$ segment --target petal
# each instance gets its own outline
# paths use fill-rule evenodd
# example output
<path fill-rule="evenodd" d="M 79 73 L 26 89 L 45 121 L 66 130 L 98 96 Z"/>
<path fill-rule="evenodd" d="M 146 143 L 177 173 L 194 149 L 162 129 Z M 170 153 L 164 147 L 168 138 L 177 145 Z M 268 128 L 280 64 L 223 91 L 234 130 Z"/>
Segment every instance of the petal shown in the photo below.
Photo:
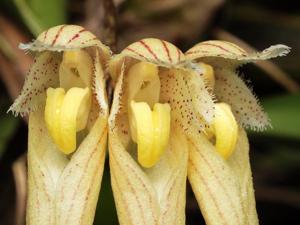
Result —
<path fill-rule="evenodd" d="M 154 225 L 158 224 L 171 225 L 185 225 L 185 196 L 187 157 L 187 145 L 184 137 L 180 134 L 172 135 L 169 148 L 165 152 L 160 161 L 155 166 L 150 169 L 143 170 L 124 147 L 117 135 L 114 131 L 110 130 L 109 139 L 110 168 L 112 180 L 112 186 L 118 214 L 119 221 L 121 225 Z"/>
<path fill-rule="evenodd" d="M 209 41 L 202 42 L 196 45 L 190 49 L 185 53 L 187 60 L 197 60 L 209 58 L 217 65 L 217 62 L 224 61 L 224 59 L 228 59 L 228 63 L 229 62 L 236 66 L 243 63 L 260 60 L 264 60 L 280 56 L 283 56 L 289 53 L 290 49 L 289 47 L 281 44 L 272 46 L 268 48 L 261 52 L 248 53 L 244 50 L 236 45 L 232 43 L 224 41 L 213 40 Z"/>
<path fill-rule="evenodd" d="M 100 110 L 101 115 L 105 115 L 108 111 L 108 106 L 107 101 L 108 103 L 107 97 L 104 91 L 102 90 L 105 90 L 105 82 L 104 65 L 108 64 L 107 63 L 107 60 L 102 58 L 101 51 L 98 49 L 96 49 L 94 59 L 94 78 L 93 76 L 94 85 L 93 83 L 94 89 L 94 93 L 96 94 L 96 98 L 100 107 L 101 111 Z"/>
<path fill-rule="evenodd" d="M 181 65 L 185 61 L 185 57 L 183 53 L 177 47 L 170 43 L 166 41 L 158 39 L 152 38 L 146 38 L 148 39 L 143 39 L 130 45 L 126 48 L 119 54 L 114 56 L 110 62 L 109 65 L 111 75 L 114 81 L 116 81 L 117 77 L 120 73 L 121 66 L 125 59 L 133 59 L 141 61 L 145 61 L 161 66 L 170 68 L 171 67 L 176 67 Z M 126 65 L 130 64 L 127 60 Z"/>
<path fill-rule="evenodd" d="M 160 74 L 161 86 L 161 98 L 162 102 L 166 102 L 170 104 L 171 108 L 171 113 L 173 122 L 181 126 L 183 130 L 188 132 L 196 130 L 202 131 L 211 122 L 214 115 L 214 105 L 212 97 L 208 92 L 203 81 L 200 76 L 196 75 L 194 72 L 177 69 L 170 69 L 164 71 Z"/>
<path fill-rule="evenodd" d="M 206 137 L 201 134 L 197 135 L 189 136 L 188 140 L 189 144 L 189 154 L 188 177 L 207 225 L 217 225 L 224 224 L 237 225 L 246 224 L 246 216 L 243 210 L 243 204 L 239 187 L 238 179 L 235 173 L 221 155 L 219 155 L 213 145 L 208 141 Z"/>
<path fill-rule="evenodd" d="M 252 176 L 250 164 L 249 153 L 249 145 L 246 132 L 242 128 L 239 131 L 239 137 L 237 143 L 236 148 L 234 152 L 229 159 L 228 163 L 238 179 L 241 195 L 243 206 L 244 212 L 247 217 L 247 223 L 244 224 L 259 225 L 256 209 L 255 198 L 253 186 Z"/>
<path fill-rule="evenodd" d="M 79 224 L 86 225 L 93 224 L 94 216 L 96 208 L 104 166 L 107 135 L 107 117 L 99 117 L 90 132 L 81 144 L 62 173 L 58 183 L 55 201 L 56 205 L 56 220 L 57 224 Z"/>
<path fill-rule="evenodd" d="M 258 225 L 258 219 L 255 205 L 255 201 L 249 157 L 249 146 L 246 133 L 243 129 L 239 129 L 239 135 L 235 151 L 230 157 L 228 161 L 224 161 L 216 152 L 214 148 L 203 136 L 193 137 L 189 139 L 190 149 L 188 175 L 190 181 L 197 200 L 206 221 L 207 225 L 230 224 L 245 224 Z"/>
<path fill-rule="evenodd" d="M 46 94 L 46 89 L 49 87 L 58 85 L 58 73 L 60 58 L 58 54 L 53 54 L 47 51 L 40 54 L 35 58 L 34 63 L 31 67 L 26 78 L 25 83 L 22 89 L 21 93 L 10 108 L 9 111 L 11 111 L 16 115 L 20 114 L 23 115 L 40 108 L 43 107 Z"/>
<path fill-rule="evenodd" d="M 54 224 L 55 218 L 54 206 L 55 202 L 55 189 L 60 176 L 63 170 L 69 161 L 66 156 L 59 151 L 49 135 L 44 122 L 43 114 L 43 110 L 38 110 L 33 113 L 32 112 L 29 118 L 28 151 L 28 197 L 26 223 L 29 224 L 41 224 L 50 225 Z"/>
<path fill-rule="evenodd" d="M 227 69 L 215 69 L 215 93 L 216 97 L 219 101 L 228 103 L 231 107 L 236 119 L 242 126 L 246 128 L 250 128 L 254 130 L 263 130 L 270 126 L 270 122 L 268 116 L 264 112 L 257 98 L 237 74 L 231 70 Z"/>
<path fill-rule="evenodd" d="M 27 224 L 52 224 L 56 223 L 69 225 L 70 224 L 92 224 L 100 187 L 104 163 L 107 132 L 107 123 L 106 117 L 99 117 L 89 133 L 70 160 L 56 148 L 49 135 L 44 122 L 43 110 L 38 110 L 30 114 L 29 125 L 29 139 L 28 154 L 29 182 L 27 216 Z"/>
<path fill-rule="evenodd" d="M 121 113 L 122 109 L 122 101 L 124 89 L 125 89 L 124 84 L 125 62 L 124 64 L 124 61 L 121 67 L 120 74 L 118 77 L 118 81 L 115 87 L 114 92 L 114 96 L 110 112 L 109 119 L 110 128 L 113 129 L 116 125 L 117 115 L 119 115 Z"/>
<path fill-rule="evenodd" d="M 20 48 L 24 50 L 39 51 L 43 51 L 47 50 L 52 51 L 61 51 L 75 49 L 85 48 L 94 46 L 99 48 L 107 55 L 111 54 L 108 47 L 107 47 L 98 40 L 96 36 L 84 28 L 80 26 L 76 25 L 60 25 L 51 28 L 45 31 L 38 36 L 36 40 L 31 43 L 25 44 L 20 44 Z"/>
<path fill-rule="evenodd" d="M 183 54 L 177 47 L 170 43 L 163 40 L 152 38 L 146 38 L 148 39 L 143 39 L 130 45 L 121 52 L 122 55 L 127 56 L 143 61 L 147 61 L 152 62 L 158 65 L 176 65 L 183 61 L 184 60 L 184 56 Z"/>
<path fill-rule="evenodd" d="M 214 115 L 214 96 L 213 96 L 209 93 L 204 81 L 199 75 L 190 71 L 185 71 L 184 76 L 186 77 L 188 89 L 192 96 L 193 105 L 196 113 L 197 111 L 203 119 L 209 124 L 212 122 Z"/>
<path fill-rule="evenodd" d="M 139 166 L 122 145 L 118 139 L 117 135 L 110 131 L 109 136 L 109 147 L 110 165 L 111 181 L 118 214 L 118 218 L 121 225 L 157 224 L 159 208 L 155 191 L 151 184 Z"/>

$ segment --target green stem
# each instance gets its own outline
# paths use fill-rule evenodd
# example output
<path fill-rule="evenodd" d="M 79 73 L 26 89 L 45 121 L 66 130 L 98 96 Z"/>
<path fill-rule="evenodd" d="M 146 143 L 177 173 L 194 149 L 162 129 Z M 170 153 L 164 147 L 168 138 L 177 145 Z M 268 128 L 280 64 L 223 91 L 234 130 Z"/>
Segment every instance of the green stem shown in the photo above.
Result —
<path fill-rule="evenodd" d="M 24 20 L 25 24 L 26 24 L 34 36 L 38 36 L 44 29 L 44 28 L 39 20 L 28 6 L 25 1 L 26 0 L 14 0 L 16 6 Z"/>
<path fill-rule="evenodd" d="M 0 52 L 4 54 L 4 56 L 8 58 L 9 60 L 14 61 L 16 57 L 16 56 L 12 48 L 6 38 L 0 33 Z"/>

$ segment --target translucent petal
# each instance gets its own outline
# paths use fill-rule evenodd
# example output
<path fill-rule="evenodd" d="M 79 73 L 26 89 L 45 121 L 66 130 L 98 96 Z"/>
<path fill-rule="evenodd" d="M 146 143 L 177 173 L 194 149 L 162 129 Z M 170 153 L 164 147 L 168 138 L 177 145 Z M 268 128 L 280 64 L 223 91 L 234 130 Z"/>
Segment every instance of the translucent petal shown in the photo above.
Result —
<path fill-rule="evenodd" d="M 207 225 L 231 224 L 233 225 L 248 224 L 259 225 L 255 205 L 255 201 L 249 157 L 249 146 L 246 133 L 243 129 L 239 129 L 239 135 L 235 150 L 228 160 L 223 160 L 214 149 L 214 147 L 201 135 L 189 138 L 190 150 L 188 172 L 188 177 Z"/>
<path fill-rule="evenodd" d="M 101 117 L 100 115 L 95 122 L 91 130 L 79 146 L 61 175 L 59 182 L 57 185 L 56 204 L 56 220 L 58 224 L 64 224 L 69 225 L 80 224 L 91 225 L 93 224 L 101 183 L 104 166 L 107 140 L 107 116 Z"/>
<path fill-rule="evenodd" d="M 56 148 L 58 147 L 53 142 L 49 135 L 44 120 L 43 109 L 31 113 L 29 120 L 28 166 L 28 185 L 27 224 L 39 224 L 52 225 L 56 223 L 69 225 L 74 224 L 82 224 L 91 225 L 93 222 L 96 205 L 99 193 L 105 157 L 105 150 L 107 134 L 107 119 L 99 117 L 90 132 L 81 144 L 70 160 Z"/>
<path fill-rule="evenodd" d="M 238 178 L 225 159 L 217 152 L 215 148 L 202 133 L 198 135 L 195 134 L 188 137 L 189 149 L 188 177 L 202 213 L 205 219 L 207 225 L 217 225 L 224 224 L 237 225 L 246 224 L 246 215 L 244 211 L 242 199 L 238 181 Z"/>
<path fill-rule="evenodd" d="M 253 185 L 251 168 L 250 164 L 249 153 L 249 145 L 247 135 L 244 129 L 239 129 L 239 136 L 237 141 L 236 148 L 231 156 L 228 160 L 228 163 L 234 172 L 236 177 L 238 178 L 243 206 L 244 212 L 246 216 L 247 223 L 245 224 L 249 224 L 258 225 L 259 223 L 256 208 L 255 198 Z"/>
<path fill-rule="evenodd" d="M 219 101 L 224 102 L 229 104 L 237 120 L 242 126 L 246 128 L 250 128 L 254 130 L 263 130 L 270 126 L 269 118 L 267 116 L 264 112 L 258 100 L 252 92 L 242 80 L 236 73 L 230 70 L 224 69 L 215 69 L 215 76 L 216 79 L 215 84 L 215 93 L 216 97 Z"/>
<path fill-rule="evenodd" d="M 213 92 L 215 83 L 215 80 L 213 67 L 207 64 L 203 63 L 198 63 L 196 64 L 200 67 L 201 71 L 197 72 L 203 79 L 209 91 Z"/>
<path fill-rule="evenodd" d="M 108 106 L 107 101 L 108 103 L 106 92 L 103 90 L 106 90 L 106 83 L 104 71 L 104 68 L 108 61 L 101 59 L 103 55 L 99 49 L 95 49 L 95 55 L 93 58 L 93 77 L 92 75 L 93 94 L 94 92 L 99 106 L 100 114 L 103 116 L 107 114 L 108 112 Z"/>
<path fill-rule="evenodd" d="M 38 51 L 43 51 L 47 50 L 52 51 L 62 51 L 69 50 L 80 49 L 93 46 L 98 47 L 103 51 L 105 55 L 109 56 L 110 53 L 109 48 L 104 45 L 98 40 L 96 36 L 84 28 L 80 26 L 76 25 L 60 25 L 51 28 L 43 32 L 38 36 L 36 40 L 30 43 L 26 44 L 20 44 L 20 48 L 25 50 Z"/>
<path fill-rule="evenodd" d="M 165 66 L 176 65 L 184 61 L 184 55 L 177 47 L 170 43 L 166 41 L 158 39 L 152 38 L 146 38 L 132 44 L 125 48 L 119 55 L 128 56 L 142 61 L 146 61 L 154 63 L 157 65 Z"/>
<path fill-rule="evenodd" d="M 110 161 L 110 170 L 112 178 L 112 185 L 119 221 L 121 225 L 155 225 L 159 224 L 170 225 L 185 225 L 185 197 L 187 158 L 187 145 L 183 135 L 172 135 L 170 145 L 158 163 L 150 169 L 142 170 L 140 167 L 121 143 L 116 133 L 111 132 L 109 141 Z"/>
<path fill-rule="evenodd" d="M 181 126 L 183 130 L 188 132 L 193 130 L 193 129 L 201 131 L 211 122 L 214 115 L 214 105 L 213 100 L 211 96 L 208 92 L 201 77 L 194 73 L 194 72 L 175 69 L 163 70 L 160 75 L 161 85 L 161 101 L 169 103 L 171 107 L 172 121 L 176 123 Z"/>
<path fill-rule="evenodd" d="M 187 60 L 203 60 L 211 57 L 210 61 L 214 63 L 214 65 L 221 64 L 226 60 L 229 67 L 232 63 L 235 66 L 245 63 L 260 60 L 264 60 L 274 58 L 280 56 L 284 56 L 289 53 L 290 49 L 288 46 L 282 45 L 280 44 L 272 46 L 260 52 L 247 53 L 247 52 L 238 46 L 232 43 L 224 41 L 214 40 L 209 41 L 201 42 L 196 45 L 190 49 L 185 53 Z"/>
<path fill-rule="evenodd" d="M 35 110 L 44 106 L 44 103 L 46 95 L 46 89 L 51 86 L 54 87 L 58 85 L 58 73 L 60 58 L 58 54 L 51 53 L 46 51 L 40 54 L 35 58 L 34 62 L 29 71 L 27 76 L 23 87 L 21 93 L 10 108 L 9 111 L 11 111 L 16 115 L 20 114 L 24 115 Z"/>

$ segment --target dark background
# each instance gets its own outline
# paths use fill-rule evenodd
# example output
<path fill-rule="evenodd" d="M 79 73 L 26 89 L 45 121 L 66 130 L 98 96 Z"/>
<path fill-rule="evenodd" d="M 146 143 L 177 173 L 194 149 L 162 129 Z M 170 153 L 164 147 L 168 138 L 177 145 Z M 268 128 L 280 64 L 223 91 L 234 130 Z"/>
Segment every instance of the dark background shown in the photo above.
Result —
<path fill-rule="evenodd" d="M 16 118 L 5 112 L 19 92 L 32 59 L 17 48 L 18 43 L 29 41 L 42 31 L 52 26 L 65 23 L 79 24 L 86 27 L 114 49 L 119 51 L 127 45 L 144 37 L 156 37 L 172 42 L 185 51 L 198 42 L 209 39 L 222 39 L 242 45 L 247 44 L 260 51 L 272 44 L 282 43 L 292 47 L 292 52 L 286 57 L 274 60 L 269 64 L 244 66 L 240 71 L 250 83 L 272 120 L 273 129 L 263 133 L 256 133 L 249 131 L 251 150 L 251 157 L 259 218 L 262 225 L 300 224 L 300 194 L 299 190 L 300 166 L 300 95 L 299 91 L 300 71 L 300 3 L 296 0 L 275 1 L 269 0 L 155 0 L 115 0 L 113 8 L 112 1 L 90 0 L 80 1 L 54 0 L 50 1 L 38 0 L 0 0 L 0 201 L 0 225 L 24 224 L 24 208 L 26 196 L 26 164 L 27 130 L 26 119 Z M 118 225 L 109 179 L 109 171 L 106 165 L 96 218 L 94 224 Z M 190 188 L 188 187 L 186 212 L 188 225 L 205 224 Z"/>

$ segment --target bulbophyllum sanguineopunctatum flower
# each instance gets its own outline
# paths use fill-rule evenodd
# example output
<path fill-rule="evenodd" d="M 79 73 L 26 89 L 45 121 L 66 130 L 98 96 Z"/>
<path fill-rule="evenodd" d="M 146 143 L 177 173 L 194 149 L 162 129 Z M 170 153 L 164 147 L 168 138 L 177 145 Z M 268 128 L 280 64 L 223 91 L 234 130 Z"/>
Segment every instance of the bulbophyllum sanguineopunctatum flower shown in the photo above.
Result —
<path fill-rule="evenodd" d="M 249 146 L 247 136 L 244 128 L 250 128 L 254 130 L 263 130 L 270 126 L 270 122 L 267 116 L 263 111 L 257 99 L 252 92 L 238 75 L 236 69 L 243 64 L 259 60 L 264 60 L 285 55 L 289 52 L 290 48 L 284 45 L 275 45 L 259 53 L 248 53 L 234 44 L 222 41 L 206 41 L 196 45 L 185 53 L 187 59 L 198 74 L 205 82 L 207 87 L 215 98 L 216 105 L 215 118 L 210 129 L 205 133 L 189 138 L 189 156 L 188 177 L 204 217 L 207 224 L 212 225 L 226 224 L 235 225 L 241 224 L 250 225 L 259 224 L 255 204 L 255 199 L 249 157 Z M 227 144 L 232 140 L 234 144 L 226 150 L 225 146 L 218 146 L 218 132 Z M 236 133 L 232 122 L 228 124 L 228 109 L 237 122 L 238 128 Z M 227 113 L 219 111 L 221 104 L 226 104 L 227 109 Z M 221 120 L 217 123 L 224 125 L 219 130 L 214 128 L 214 124 L 217 120 Z M 207 69 L 202 65 L 211 65 L 211 73 L 206 73 Z M 216 135 L 211 135 L 211 128 Z"/>
<path fill-rule="evenodd" d="M 115 84 L 114 96 L 109 119 L 109 157 L 112 186 L 120 225 L 154 225 L 161 224 L 168 225 L 185 224 L 185 196 L 188 155 L 188 146 L 184 134 L 177 124 L 173 122 L 170 104 L 165 101 L 161 101 L 161 91 L 162 87 L 161 77 L 167 72 L 180 65 L 184 60 L 185 56 L 178 48 L 167 42 L 156 39 L 145 39 L 129 46 L 111 60 L 109 65 L 110 73 Z"/>
<path fill-rule="evenodd" d="M 107 137 L 107 125 L 108 109 L 103 69 L 110 57 L 110 51 L 94 35 L 80 26 L 70 25 L 60 25 L 52 28 L 40 34 L 34 42 L 19 47 L 34 52 L 35 58 L 27 77 L 21 93 L 10 109 L 13 113 L 22 115 L 29 114 L 28 159 L 28 181 L 27 224 L 36 225 L 80 224 L 85 225 L 92 224 L 99 193 L 103 170 Z"/>
<path fill-rule="evenodd" d="M 112 185 L 120 223 L 124 225 L 168 225 L 185 224 L 185 183 L 188 176 L 207 224 L 212 225 L 226 224 L 231 225 L 258 224 L 248 152 L 249 148 L 246 133 L 241 126 L 264 129 L 269 123 L 258 102 L 244 83 L 234 72 L 240 64 L 256 60 L 266 59 L 286 54 L 289 49 L 282 45 L 274 46 L 260 53 L 250 54 L 230 43 L 222 42 L 209 42 L 201 43 L 190 50 L 184 56 L 178 48 L 168 42 L 156 39 L 144 39 L 130 45 L 112 59 L 109 65 L 112 78 L 115 83 L 114 97 L 109 120 L 109 148 Z"/>

